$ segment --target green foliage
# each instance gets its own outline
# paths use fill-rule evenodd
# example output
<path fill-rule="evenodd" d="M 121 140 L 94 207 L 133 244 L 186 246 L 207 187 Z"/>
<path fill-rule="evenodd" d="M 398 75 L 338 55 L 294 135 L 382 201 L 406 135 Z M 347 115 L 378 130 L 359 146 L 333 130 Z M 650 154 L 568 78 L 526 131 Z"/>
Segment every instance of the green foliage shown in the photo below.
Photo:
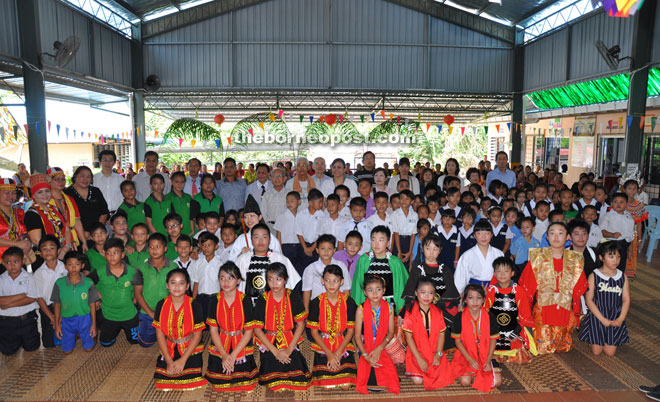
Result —
<path fill-rule="evenodd" d="M 371 130 L 368 135 L 368 143 L 372 143 L 378 141 L 383 140 L 390 136 L 395 134 L 404 137 L 411 137 L 418 136 L 421 132 L 417 127 L 415 123 L 410 123 L 391 121 L 384 121 Z"/>
<path fill-rule="evenodd" d="M 248 144 L 248 138 L 252 135 L 261 133 L 264 131 L 268 132 L 274 135 L 275 143 L 282 144 L 286 144 L 286 139 L 290 137 L 291 133 L 286 123 L 275 115 L 275 121 L 270 120 L 270 112 L 264 112 L 255 114 L 254 114 L 242 120 L 235 125 L 230 134 L 232 140 L 232 144 L 243 145 Z M 265 127 L 262 131 L 260 124 L 260 122 Z M 248 133 L 250 129 L 254 130 L 252 134 Z"/>
<path fill-rule="evenodd" d="M 441 134 L 432 128 L 423 135 L 419 135 L 417 143 L 413 144 L 406 148 L 399 150 L 399 157 L 408 157 L 413 161 L 429 161 L 433 164 L 438 163 L 444 164 L 448 158 L 456 158 L 459 162 L 460 166 L 476 166 L 487 152 L 488 142 L 488 137 L 482 127 L 470 127 L 465 130 L 465 134 L 461 134 L 460 129 L 455 128 L 451 135 L 446 128 Z"/>
<path fill-rule="evenodd" d="M 165 134 L 169 138 L 179 138 L 201 140 L 206 141 L 210 140 L 221 139 L 221 135 L 220 132 L 207 124 L 197 120 L 188 118 L 183 118 L 175 121 L 170 125 Z"/>
<path fill-rule="evenodd" d="M 318 141 L 321 136 L 326 135 L 339 135 L 342 143 L 347 143 L 360 142 L 364 138 L 355 125 L 355 124 L 346 119 L 341 123 L 336 123 L 331 126 L 324 122 L 316 121 L 305 128 L 305 134 L 308 140 Z"/>

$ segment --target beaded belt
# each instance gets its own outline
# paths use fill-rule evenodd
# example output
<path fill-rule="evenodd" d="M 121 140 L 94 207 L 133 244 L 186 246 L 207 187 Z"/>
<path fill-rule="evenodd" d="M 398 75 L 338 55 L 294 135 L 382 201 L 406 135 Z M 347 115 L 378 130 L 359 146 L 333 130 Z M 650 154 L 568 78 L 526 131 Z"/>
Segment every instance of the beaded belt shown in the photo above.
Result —
<path fill-rule="evenodd" d="M 182 344 L 186 343 L 190 341 L 192 337 L 192 335 L 188 335 L 188 336 L 181 338 L 176 339 L 168 337 L 165 338 L 170 342 L 177 344 Z"/>
<path fill-rule="evenodd" d="M 343 336 L 345 334 L 342 332 L 338 333 L 334 335 L 334 336 L 328 333 L 322 332 L 320 332 L 319 335 L 320 335 L 322 339 L 328 339 L 335 338 L 339 336 Z"/>
<path fill-rule="evenodd" d="M 235 331 L 231 331 L 231 332 L 223 330 L 221 330 L 222 333 L 228 336 L 236 336 L 241 335 L 245 332 L 243 330 Z"/>
<path fill-rule="evenodd" d="M 277 336 L 278 334 L 278 332 L 276 331 L 266 331 L 266 334 L 270 336 Z M 291 330 L 286 330 L 281 333 L 291 332 Z"/>

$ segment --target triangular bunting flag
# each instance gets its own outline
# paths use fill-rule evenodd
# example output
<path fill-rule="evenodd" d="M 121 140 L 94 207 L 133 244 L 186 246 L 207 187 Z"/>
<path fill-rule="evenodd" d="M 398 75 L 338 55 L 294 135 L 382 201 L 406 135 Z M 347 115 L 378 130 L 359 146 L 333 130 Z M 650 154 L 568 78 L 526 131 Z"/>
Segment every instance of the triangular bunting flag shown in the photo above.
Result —
<path fill-rule="evenodd" d="M 259 122 L 259 127 L 263 130 L 261 131 L 265 131 L 264 124 L 263 122 Z"/>
<path fill-rule="evenodd" d="M 344 116 L 343 115 L 339 115 L 339 119 L 340 123 L 343 123 Z"/>
<path fill-rule="evenodd" d="M 372 122 L 375 121 L 375 113 L 372 113 L 370 114 Z"/>
<path fill-rule="evenodd" d="M 381 110 L 380 113 L 383 119 L 385 119 L 385 110 Z"/>
<path fill-rule="evenodd" d="M 453 128 L 450 124 L 449 129 L 449 134 L 451 135 L 453 131 Z"/>
<path fill-rule="evenodd" d="M 48 132 L 52 131 L 51 130 L 51 122 L 49 119 L 47 122 L 48 128 Z"/>
<path fill-rule="evenodd" d="M 656 121 L 657 117 L 655 116 L 654 115 L 651 119 L 651 123 L 652 133 L 655 129 Z"/>
<path fill-rule="evenodd" d="M 431 124 L 427 123 L 426 126 L 426 131 L 428 132 L 430 128 Z"/>
<path fill-rule="evenodd" d="M 100 139 L 101 145 L 104 145 L 105 139 L 104 141 L 104 137 L 102 134 Z"/>
<path fill-rule="evenodd" d="M 253 128 L 249 128 L 248 131 L 251 135 L 252 137 L 253 135 Z"/>
<path fill-rule="evenodd" d="M 274 122 L 275 121 L 275 117 L 273 113 L 271 111 L 269 114 L 269 119 Z"/>
<path fill-rule="evenodd" d="M 388 120 L 392 121 L 394 116 L 393 113 L 390 113 L 390 119 Z"/>
<path fill-rule="evenodd" d="M 231 136 L 227 137 L 226 138 L 228 142 L 229 146 L 231 146 Z"/>
<path fill-rule="evenodd" d="M 438 133 L 441 134 L 442 130 L 442 125 L 438 125 L 437 128 L 438 126 Z"/>
<path fill-rule="evenodd" d="M 178 140 L 179 144 L 179 147 L 181 147 L 184 140 L 183 138 L 179 138 Z"/>
<path fill-rule="evenodd" d="M 58 136 L 59 138 L 60 132 L 60 124 L 56 124 L 57 137 Z"/>
<path fill-rule="evenodd" d="M 365 117 L 366 116 L 362 115 L 360 117 L 362 123 L 364 123 L 365 119 Z"/>
<path fill-rule="evenodd" d="M 215 140 L 216 148 L 218 148 L 219 150 L 220 144 L 221 141 L 218 139 Z M 229 139 L 232 137 L 228 137 Z"/>
<path fill-rule="evenodd" d="M 194 139 L 192 140 L 191 141 L 191 145 L 193 149 L 194 149 L 196 142 L 196 140 Z"/>
<path fill-rule="evenodd" d="M 278 118 L 281 119 L 282 119 L 283 114 L 284 112 L 283 110 L 279 110 L 278 113 Z"/>
<path fill-rule="evenodd" d="M 159 132 L 160 131 L 156 130 L 154 132 L 154 137 L 156 138 L 158 136 Z"/>
<path fill-rule="evenodd" d="M 18 131 L 19 127 L 16 125 L 14 126 L 13 127 L 14 135 L 14 139 L 17 140 L 18 138 Z"/>
<path fill-rule="evenodd" d="M 67 127 L 65 129 L 66 137 L 68 140 L 69 136 L 69 128 Z"/>
<path fill-rule="evenodd" d="M 465 127 L 463 127 L 465 126 L 461 127 L 461 134 L 464 135 L 465 131 Z"/>
<path fill-rule="evenodd" d="M 314 120 L 314 117 L 312 116 L 309 117 L 310 123 L 311 124 L 312 124 Z"/>
<path fill-rule="evenodd" d="M 495 125 L 496 129 L 496 132 L 499 133 L 500 127 L 500 125 L 498 124 Z"/>
<path fill-rule="evenodd" d="M 627 129 L 629 130 L 634 118 L 634 116 L 628 116 L 627 119 Z"/>
<path fill-rule="evenodd" d="M 485 134 L 488 134 L 488 126 L 484 126 L 484 130 Z"/>
<path fill-rule="evenodd" d="M 507 123 L 507 128 L 510 132 L 511 128 L 511 123 Z M 515 125 L 514 123 L 514 127 L 515 129 Z"/>
<path fill-rule="evenodd" d="M 304 120 L 304 116 L 302 115 L 300 115 L 299 118 L 301 125 L 303 121 Z"/>
<path fill-rule="evenodd" d="M 645 116 L 641 116 L 640 119 L 640 129 L 643 130 L 644 130 L 645 120 L 646 117 Z"/>

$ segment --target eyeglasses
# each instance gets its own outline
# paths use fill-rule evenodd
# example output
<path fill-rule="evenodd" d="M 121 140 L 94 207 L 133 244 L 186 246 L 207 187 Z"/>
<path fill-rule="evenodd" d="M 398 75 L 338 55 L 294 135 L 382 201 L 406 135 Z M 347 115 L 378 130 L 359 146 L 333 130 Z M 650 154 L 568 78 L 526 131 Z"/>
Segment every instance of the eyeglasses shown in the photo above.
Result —
<path fill-rule="evenodd" d="M 174 224 L 167 226 L 166 225 L 166 229 L 172 229 L 177 227 L 181 225 L 177 223 L 178 224 Z"/>

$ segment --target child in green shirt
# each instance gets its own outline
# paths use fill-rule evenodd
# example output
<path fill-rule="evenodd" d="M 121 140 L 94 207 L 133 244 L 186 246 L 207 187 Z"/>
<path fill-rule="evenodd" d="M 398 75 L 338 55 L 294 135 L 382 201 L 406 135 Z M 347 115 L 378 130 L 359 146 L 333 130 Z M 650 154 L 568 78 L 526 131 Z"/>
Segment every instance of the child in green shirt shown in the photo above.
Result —
<path fill-rule="evenodd" d="M 127 216 L 123 210 L 118 210 L 110 219 L 110 223 L 113 233 L 112 238 L 118 238 L 123 241 L 125 246 L 131 241 L 131 236 L 128 232 L 128 227 Z"/>
<path fill-rule="evenodd" d="M 108 263 L 105 267 L 93 271 L 88 277 L 95 283 L 97 290 L 101 297 L 101 309 L 103 317 L 100 327 L 99 343 L 106 348 L 113 345 L 119 332 L 123 330 L 127 340 L 131 344 L 138 344 L 138 313 L 133 301 L 136 269 L 123 261 L 125 255 L 123 242 L 119 239 L 108 239 L 104 245 L 105 257 Z"/>
<path fill-rule="evenodd" d="M 96 329 L 96 310 L 94 304 L 99 300 L 99 296 L 92 280 L 81 273 L 85 264 L 85 258 L 80 252 L 70 251 L 64 257 L 64 264 L 68 272 L 67 276 L 56 279 L 51 298 L 54 304 L 55 314 L 55 333 L 57 338 L 62 340 L 62 351 L 66 354 L 71 353 L 75 347 L 77 334 L 80 337 L 84 351 L 90 352 L 95 345 Z"/>
<path fill-rule="evenodd" d="M 149 257 L 147 246 L 148 234 L 148 229 L 145 223 L 137 223 L 132 230 L 132 240 L 126 248 L 129 264 L 135 267 L 145 262 Z"/>
<path fill-rule="evenodd" d="M 84 267 L 91 272 L 97 271 L 95 270 L 105 268 L 107 262 L 104 251 L 104 246 L 108 238 L 108 233 L 104 223 L 96 222 L 91 225 L 90 232 L 91 238 L 93 243 L 93 247 L 90 247 L 86 253 L 90 263 L 90 267 Z"/>
<path fill-rule="evenodd" d="M 135 197 L 136 195 L 136 190 L 135 185 L 131 180 L 126 180 L 121 183 L 120 188 L 124 201 L 118 208 L 126 213 L 128 225 L 128 230 L 132 230 L 135 224 L 140 223 L 145 223 L 146 221 L 144 209 L 144 203 L 137 201 Z"/>
<path fill-rule="evenodd" d="M 146 223 L 151 233 L 155 233 L 157 232 L 166 235 L 166 231 L 164 225 L 163 220 L 165 216 L 172 212 L 172 205 L 170 201 L 166 199 L 163 193 L 165 187 L 164 178 L 159 172 L 150 177 L 150 184 L 152 191 L 151 195 L 145 200 L 144 208 L 146 219 Z"/>
<path fill-rule="evenodd" d="M 182 232 L 182 223 L 183 221 L 181 216 L 175 213 L 170 213 L 164 218 L 163 222 L 169 238 L 167 242 L 167 250 L 165 255 L 170 261 L 174 261 L 178 256 L 176 250 L 176 243 Z"/>
<path fill-rule="evenodd" d="M 172 191 L 166 195 L 166 200 L 170 201 L 172 205 L 172 213 L 175 213 L 181 216 L 182 225 L 181 232 L 186 235 L 190 235 L 194 234 L 194 222 L 191 213 L 191 209 L 192 195 L 183 192 L 186 181 L 185 172 L 179 171 L 173 173 L 171 177 Z"/>
<path fill-rule="evenodd" d="M 148 246 L 149 257 L 145 263 L 136 265 L 137 270 L 135 278 L 135 298 L 141 308 L 139 315 L 139 320 L 138 341 L 141 346 L 146 347 L 153 346 L 157 341 L 155 328 L 152 325 L 154 318 L 154 311 L 158 302 L 168 295 L 168 291 L 166 285 L 166 277 L 169 272 L 177 268 L 177 265 L 165 255 L 167 248 L 167 240 L 163 234 L 155 233 L 149 237 Z"/>

